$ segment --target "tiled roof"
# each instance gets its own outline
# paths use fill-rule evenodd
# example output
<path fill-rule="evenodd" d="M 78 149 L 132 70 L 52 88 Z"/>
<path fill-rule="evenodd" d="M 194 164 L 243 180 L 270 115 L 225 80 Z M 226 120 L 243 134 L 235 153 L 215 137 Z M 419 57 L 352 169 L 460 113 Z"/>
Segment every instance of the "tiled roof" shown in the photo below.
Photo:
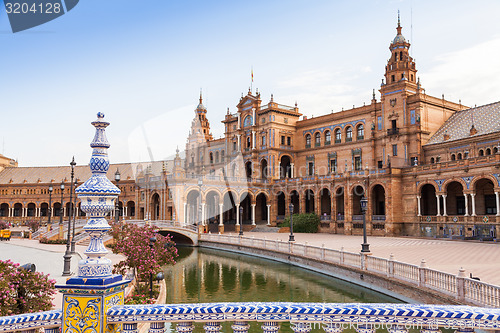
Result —
<path fill-rule="evenodd" d="M 0 172 L 0 184 L 49 183 L 53 181 L 55 185 L 59 183 L 63 180 L 69 183 L 71 175 L 71 166 L 54 166 L 52 167 L 9 167 Z M 164 162 L 166 171 L 170 173 L 173 167 L 173 161 L 156 161 L 158 162 L 128 163 L 111 164 L 107 173 L 108 180 L 114 181 L 114 176 L 117 169 L 119 170 L 121 176 L 121 180 L 135 180 L 138 173 L 144 172 L 149 165 L 151 167 L 152 174 L 156 175 L 162 173 Z M 75 168 L 75 177 L 80 183 L 86 180 L 92 175 L 88 165 L 77 166 Z"/>
<path fill-rule="evenodd" d="M 486 105 L 472 108 L 455 112 L 436 132 L 430 139 L 426 145 L 441 143 L 448 141 L 458 140 L 470 137 L 483 135 L 500 131 L 500 101 Z M 473 123 L 477 133 L 471 136 L 471 129 Z M 450 136 L 446 141 L 445 136 Z"/>

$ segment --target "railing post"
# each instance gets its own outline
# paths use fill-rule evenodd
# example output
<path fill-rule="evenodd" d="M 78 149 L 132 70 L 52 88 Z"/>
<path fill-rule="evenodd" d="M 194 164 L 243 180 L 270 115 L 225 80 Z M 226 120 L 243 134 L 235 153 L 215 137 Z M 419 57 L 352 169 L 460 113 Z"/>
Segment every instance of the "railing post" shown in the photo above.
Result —
<path fill-rule="evenodd" d="M 426 285 L 427 265 L 425 259 L 422 259 L 419 268 L 419 286 L 424 286 Z"/>
<path fill-rule="evenodd" d="M 326 333 L 342 333 L 342 332 L 344 329 L 341 323 L 328 323 L 324 325 L 323 328 Z"/>
<path fill-rule="evenodd" d="M 295 333 L 308 333 L 310 332 L 312 327 L 310 322 L 298 322 L 296 323 L 291 323 L 291 328 L 294 332 Z"/>
<path fill-rule="evenodd" d="M 360 253 L 360 267 L 361 265 L 360 269 L 363 270 L 367 270 L 367 257 L 365 253 Z"/>
<path fill-rule="evenodd" d="M 232 328 L 234 333 L 247 333 L 250 327 L 250 325 L 245 321 L 235 321 L 233 325 L 230 327 Z"/>
<path fill-rule="evenodd" d="M 457 288 L 457 293 L 456 298 L 460 301 L 464 301 L 465 299 L 465 270 L 462 266 L 462 268 L 460 268 L 459 272 L 456 278 Z"/>
<path fill-rule="evenodd" d="M 194 328 L 194 326 L 192 322 L 179 322 L 176 326 L 176 332 L 179 333 L 189 333 L 193 332 Z"/>
<path fill-rule="evenodd" d="M 60 331 L 61 326 L 55 326 L 57 327 L 45 328 L 44 327 L 44 332 L 47 333 L 59 333 Z M 27 330 L 29 331 L 23 331 L 27 333 L 28 332 L 32 330 Z M 35 330 L 32 331 L 35 332 Z"/>
<path fill-rule="evenodd" d="M 203 327 L 206 333 L 219 333 L 222 328 L 220 322 L 206 322 Z"/>
<path fill-rule="evenodd" d="M 149 333 L 164 333 L 165 329 L 165 323 L 163 322 L 151 322 L 150 325 L 148 332 Z"/>
<path fill-rule="evenodd" d="M 123 323 L 123 330 L 122 328 L 123 333 L 138 333 L 138 329 L 137 328 L 138 324 L 136 323 Z"/>
<path fill-rule="evenodd" d="M 279 330 L 279 326 L 278 322 L 270 321 L 268 322 L 264 322 L 262 326 L 261 327 L 263 331 L 263 333 L 277 333 Z"/>
<path fill-rule="evenodd" d="M 394 275 L 394 256 L 391 252 L 388 262 L 388 269 L 387 276 L 389 277 L 393 277 Z"/>

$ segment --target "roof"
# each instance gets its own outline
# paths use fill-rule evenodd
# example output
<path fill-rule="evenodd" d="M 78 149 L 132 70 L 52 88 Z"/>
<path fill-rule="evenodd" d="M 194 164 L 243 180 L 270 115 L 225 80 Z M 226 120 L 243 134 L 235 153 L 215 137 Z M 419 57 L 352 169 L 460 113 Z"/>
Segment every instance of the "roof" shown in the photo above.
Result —
<path fill-rule="evenodd" d="M 51 167 L 8 167 L 0 172 L 0 184 L 21 184 L 28 183 L 32 184 L 41 183 L 51 183 L 58 184 L 63 180 L 69 183 L 71 175 L 71 166 L 53 166 Z M 145 162 L 133 163 L 127 163 L 111 164 L 106 176 L 110 181 L 114 181 L 115 173 L 118 168 L 121 176 L 121 181 L 128 180 L 135 180 L 137 175 L 145 171 L 148 166 L 151 166 L 150 172 L 155 175 L 160 174 L 164 168 L 168 173 L 172 171 L 173 165 L 173 160 L 166 161 Z M 77 166 L 75 168 L 75 178 L 79 182 L 86 181 L 91 175 L 91 171 L 88 165 Z"/>
<path fill-rule="evenodd" d="M 498 132 L 500 131 L 500 101 L 485 105 L 455 112 L 436 132 L 430 139 L 426 145 L 434 144 L 451 141 Z M 471 135 L 471 128 L 473 124 L 475 129 L 477 130 L 477 133 Z M 445 134 L 450 137 L 445 141 Z"/>

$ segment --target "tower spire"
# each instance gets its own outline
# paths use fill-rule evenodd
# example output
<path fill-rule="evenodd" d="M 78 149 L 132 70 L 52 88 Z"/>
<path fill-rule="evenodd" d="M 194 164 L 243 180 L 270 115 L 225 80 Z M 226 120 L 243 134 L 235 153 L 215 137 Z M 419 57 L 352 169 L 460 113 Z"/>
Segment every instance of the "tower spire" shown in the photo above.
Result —
<path fill-rule="evenodd" d="M 199 103 L 202 104 L 202 88 L 200 88 L 200 94 Z"/>
<path fill-rule="evenodd" d="M 397 33 L 399 35 L 401 35 L 401 32 L 402 28 L 400 22 L 400 12 L 398 9 L 398 18 Z"/>

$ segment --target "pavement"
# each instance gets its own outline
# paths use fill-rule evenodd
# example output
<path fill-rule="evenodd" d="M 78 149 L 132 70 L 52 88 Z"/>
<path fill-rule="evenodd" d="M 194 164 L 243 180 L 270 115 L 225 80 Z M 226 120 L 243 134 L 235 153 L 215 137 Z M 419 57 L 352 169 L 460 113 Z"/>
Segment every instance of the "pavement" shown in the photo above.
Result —
<path fill-rule="evenodd" d="M 32 263 L 36 265 L 36 271 L 48 274 L 50 278 L 56 280 L 56 284 L 64 284 L 69 277 L 62 276 L 64 265 L 63 256 L 66 250 L 66 245 L 41 244 L 37 240 L 21 239 L 13 238 L 9 241 L 0 241 L 0 260 L 5 260 L 9 259 L 22 265 L 28 263 Z M 72 255 L 71 264 L 70 268 L 73 277 L 77 271 L 79 260 L 85 257 L 84 253 L 86 246 L 75 245 L 75 249 L 76 253 Z M 54 308 L 58 309 L 62 307 L 62 294 L 58 291 L 53 298 Z M 112 260 L 112 264 L 118 263 L 124 256 L 113 254 L 110 249 L 106 257 Z"/>
<path fill-rule="evenodd" d="M 460 268 L 465 268 L 467 278 L 471 274 L 484 282 L 500 286 L 500 243 L 488 243 L 469 241 L 412 238 L 408 237 L 383 237 L 369 236 L 368 241 L 372 255 L 388 259 L 392 253 L 395 261 L 419 265 L 424 258 L 429 268 L 457 275 Z M 340 250 L 343 246 L 345 251 L 358 253 L 361 249 L 362 236 L 343 235 L 322 233 L 314 234 L 308 234 L 294 233 L 296 243 L 308 243 L 309 245 L 322 246 L 323 243 L 326 248 Z M 245 237 L 261 238 L 288 241 L 289 233 L 246 232 Z"/>

